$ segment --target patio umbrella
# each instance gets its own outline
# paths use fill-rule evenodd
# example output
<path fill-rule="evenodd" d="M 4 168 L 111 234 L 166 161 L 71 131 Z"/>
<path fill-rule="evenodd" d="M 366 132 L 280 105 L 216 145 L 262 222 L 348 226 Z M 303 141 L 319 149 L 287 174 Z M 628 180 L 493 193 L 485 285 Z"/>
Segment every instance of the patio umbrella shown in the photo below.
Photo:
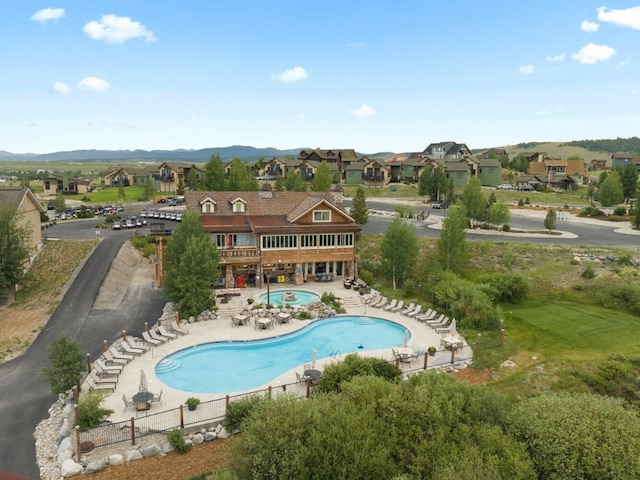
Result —
<path fill-rule="evenodd" d="M 455 336 L 457 334 L 456 327 L 456 319 L 454 318 L 451 323 L 450 328 L 450 332 L 452 336 Z"/>
<path fill-rule="evenodd" d="M 404 340 L 404 346 L 406 347 L 408 343 L 409 337 L 409 330 L 407 329 L 405 329 Z"/>
<path fill-rule="evenodd" d="M 148 390 L 148 385 L 146 375 L 143 369 L 141 369 L 140 372 L 140 380 L 138 392 L 147 392 Z"/>
<path fill-rule="evenodd" d="M 312 353 L 312 359 L 311 364 L 312 368 L 315 368 L 315 364 L 316 360 L 317 352 L 316 348 L 313 348 Z"/>

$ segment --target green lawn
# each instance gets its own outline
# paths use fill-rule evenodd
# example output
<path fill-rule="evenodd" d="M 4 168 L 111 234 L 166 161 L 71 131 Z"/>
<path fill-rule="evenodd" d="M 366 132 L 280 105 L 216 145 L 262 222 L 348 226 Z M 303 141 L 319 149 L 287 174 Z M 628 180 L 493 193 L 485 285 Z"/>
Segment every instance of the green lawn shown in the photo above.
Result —
<path fill-rule="evenodd" d="M 108 188 L 104 188 L 98 191 L 93 192 L 86 195 L 92 203 L 101 204 L 124 203 L 132 201 L 137 201 L 142 198 L 144 191 L 144 186 L 130 186 L 128 187 L 124 187 L 125 196 L 121 199 L 119 196 L 119 189 L 114 187 Z M 77 197 L 69 197 L 74 199 Z"/>
<path fill-rule="evenodd" d="M 628 356 L 640 356 L 640 342 L 636 341 L 640 336 L 640 322 L 636 316 L 588 305 L 557 301 L 540 304 L 517 306 L 510 310 L 508 320 L 504 323 L 507 334 L 518 350 L 534 352 L 544 361 L 588 361 L 604 359 L 613 354 Z"/>

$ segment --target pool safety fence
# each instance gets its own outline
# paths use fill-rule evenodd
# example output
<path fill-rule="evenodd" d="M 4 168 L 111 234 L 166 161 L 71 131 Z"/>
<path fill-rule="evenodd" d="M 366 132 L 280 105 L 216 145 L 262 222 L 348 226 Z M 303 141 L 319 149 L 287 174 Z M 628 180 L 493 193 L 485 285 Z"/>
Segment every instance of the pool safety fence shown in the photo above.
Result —
<path fill-rule="evenodd" d="M 300 398 L 309 398 L 314 386 L 308 379 L 292 383 L 280 383 L 263 389 L 224 397 L 199 403 L 193 411 L 185 405 L 155 413 L 147 412 L 136 412 L 137 416 L 121 422 L 105 422 L 101 426 L 83 431 L 76 427 L 77 448 L 80 453 L 82 446 L 90 445 L 94 448 L 127 441 L 135 446 L 137 439 L 149 434 L 164 433 L 176 428 L 205 427 L 223 423 L 230 402 L 257 395 L 272 398 L 284 394 L 294 395 Z M 403 358 L 397 357 L 389 362 L 395 364 L 402 374 L 411 374 L 430 369 L 454 367 L 467 363 L 472 359 L 474 348 L 468 344 L 460 347 L 448 348 L 441 348 L 432 354 L 427 351 L 417 351 L 412 355 Z"/>

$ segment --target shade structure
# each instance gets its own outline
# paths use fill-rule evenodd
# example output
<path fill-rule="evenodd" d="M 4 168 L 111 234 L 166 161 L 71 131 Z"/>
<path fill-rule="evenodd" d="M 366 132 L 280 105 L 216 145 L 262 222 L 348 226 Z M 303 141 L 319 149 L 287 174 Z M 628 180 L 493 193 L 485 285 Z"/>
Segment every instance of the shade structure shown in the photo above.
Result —
<path fill-rule="evenodd" d="M 146 375 L 143 368 L 140 371 L 140 380 L 138 392 L 147 392 L 148 390 L 148 385 Z"/>
<path fill-rule="evenodd" d="M 406 347 L 408 343 L 409 337 L 409 330 L 407 329 L 405 329 L 404 340 L 404 346 Z"/>
<path fill-rule="evenodd" d="M 450 328 L 450 334 L 453 336 L 457 335 L 456 324 L 456 319 L 454 318 L 451 323 Z"/>
<path fill-rule="evenodd" d="M 316 360 L 317 352 L 316 348 L 313 348 L 312 353 L 312 359 L 311 364 L 312 368 L 315 368 L 315 364 Z"/>

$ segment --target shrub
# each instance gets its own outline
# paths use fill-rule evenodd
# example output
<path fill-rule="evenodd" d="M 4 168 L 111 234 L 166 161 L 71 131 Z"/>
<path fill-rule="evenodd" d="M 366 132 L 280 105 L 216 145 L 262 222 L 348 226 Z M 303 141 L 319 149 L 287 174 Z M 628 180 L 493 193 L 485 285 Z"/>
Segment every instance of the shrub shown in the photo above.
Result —
<path fill-rule="evenodd" d="M 588 206 L 586 207 L 585 207 L 580 211 L 578 215 L 581 216 L 600 216 L 604 215 L 604 212 L 603 212 L 597 208 L 592 206 Z"/>
<path fill-rule="evenodd" d="M 181 453 L 187 453 L 190 449 L 190 445 L 187 444 L 182 433 L 180 429 L 174 429 L 167 433 L 168 440 L 169 442 L 176 452 Z"/>
<path fill-rule="evenodd" d="M 359 278 L 363 281 L 368 285 L 372 285 L 374 282 L 374 276 L 372 272 L 361 268 L 358 273 Z"/>
<path fill-rule="evenodd" d="M 518 202 L 518 206 L 524 206 L 524 202 L 522 198 L 520 198 Z"/>
<path fill-rule="evenodd" d="M 229 403 L 224 421 L 225 429 L 229 432 L 240 430 L 243 422 L 264 400 L 263 398 L 257 395 L 252 395 Z"/>
<path fill-rule="evenodd" d="M 322 377 L 316 389 L 322 392 L 341 392 L 341 384 L 357 376 L 370 375 L 381 377 L 392 382 L 396 382 L 399 378 L 401 372 L 392 364 L 383 359 L 371 357 L 361 357 L 356 354 L 348 354 L 342 362 L 333 362 L 324 368 Z"/>
<path fill-rule="evenodd" d="M 510 225 L 508 224 L 504 224 L 502 228 L 503 231 L 506 232 L 510 232 Z"/>
<path fill-rule="evenodd" d="M 82 207 L 81 205 L 76 213 L 77 218 L 93 218 L 95 215 L 94 210 L 86 206 L 82 205 Z"/>
<path fill-rule="evenodd" d="M 618 206 L 614 209 L 613 214 L 613 215 L 620 216 L 624 216 L 627 214 L 627 210 L 626 207 L 622 206 Z"/>
<path fill-rule="evenodd" d="M 525 204 L 529 205 L 531 203 L 529 198 L 528 195 L 525 199 Z"/>
<path fill-rule="evenodd" d="M 115 412 L 111 409 L 103 408 L 102 404 L 105 399 L 105 393 L 95 390 L 90 390 L 80 398 L 78 405 L 78 423 L 82 431 L 99 426 L 104 417 L 107 417 Z"/>
<path fill-rule="evenodd" d="M 583 271 L 581 275 L 583 279 L 593 279 L 596 275 L 594 270 L 592 266 L 588 265 Z"/>
<path fill-rule="evenodd" d="M 308 320 L 312 318 L 312 316 L 310 312 L 305 311 L 301 311 L 298 315 L 298 319 L 303 320 Z"/>
<path fill-rule="evenodd" d="M 480 282 L 488 287 L 484 291 L 492 297 L 495 301 L 500 302 L 517 303 L 523 301 L 527 296 L 530 287 L 527 279 L 523 275 L 515 273 L 493 273 L 495 274 L 486 275 L 480 278 Z"/>
<path fill-rule="evenodd" d="M 376 273 L 378 269 L 378 264 L 372 259 L 368 258 L 364 258 L 359 262 L 360 266 L 360 275 L 362 270 L 365 270 L 369 272 Z"/>

